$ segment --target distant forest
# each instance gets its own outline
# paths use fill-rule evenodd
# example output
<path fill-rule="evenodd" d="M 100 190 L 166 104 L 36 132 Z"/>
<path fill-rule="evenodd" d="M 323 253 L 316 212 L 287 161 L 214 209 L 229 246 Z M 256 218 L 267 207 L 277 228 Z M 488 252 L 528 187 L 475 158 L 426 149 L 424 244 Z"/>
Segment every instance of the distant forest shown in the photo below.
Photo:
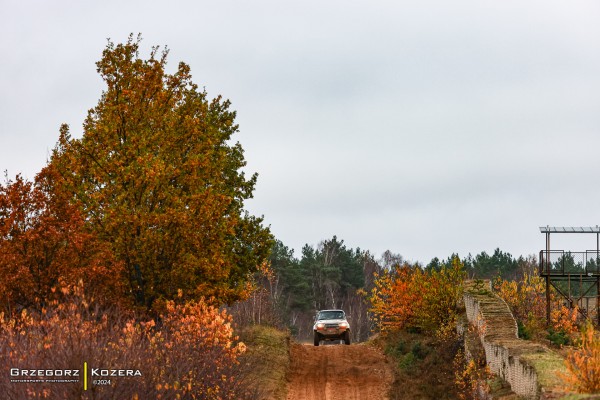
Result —
<path fill-rule="evenodd" d="M 454 258 L 460 259 L 469 278 L 517 280 L 526 273 L 535 273 L 538 263 L 534 256 L 515 258 L 509 253 L 496 249 L 491 255 L 484 251 L 474 256 L 470 254 L 463 258 L 454 253 L 445 259 L 434 258 L 425 266 L 405 260 L 402 255 L 387 250 L 379 259 L 368 251 L 346 246 L 343 240 L 333 236 L 333 238 L 321 241 L 316 247 L 307 244 L 303 247 L 299 257 L 279 239 L 275 241 L 269 258 L 270 266 L 269 275 L 257 278 L 259 287 L 248 301 L 237 303 L 232 306 L 232 313 L 240 324 L 255 323 L 268 323 L 287 328 L 300 339 L 308 339 L 312 333 L 312 320 L 315 312 L 320 309 L 343 308 L 349 316 L 352 329 L 353 340 L 358 341 L 365 340 L 372 331 L 373 320 L 369 314 L 371 306 L 368 302 L 368 295 L 374 287 L 375 277 L 397 265 L 405 265 L 426 270 L 439 270 L 446 266 L 450 266 Z"/>

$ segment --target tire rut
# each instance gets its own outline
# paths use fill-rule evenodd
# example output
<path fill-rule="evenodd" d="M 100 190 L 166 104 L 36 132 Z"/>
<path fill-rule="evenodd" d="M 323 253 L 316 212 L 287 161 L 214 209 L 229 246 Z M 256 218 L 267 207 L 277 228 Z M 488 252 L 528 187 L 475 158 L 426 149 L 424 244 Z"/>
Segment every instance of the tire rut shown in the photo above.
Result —
<path fill-rule="evenodd" d="M 388 399 L 388 392 L 394 379 L 393 368 L 384 355 L 374 347 L 362 344 L 348 346 L 344 345 L 329 345 L 316 347 L 311 345 L 293 344 L 291 350 L 291 369 L 287 400 L 379 400 Z"/>

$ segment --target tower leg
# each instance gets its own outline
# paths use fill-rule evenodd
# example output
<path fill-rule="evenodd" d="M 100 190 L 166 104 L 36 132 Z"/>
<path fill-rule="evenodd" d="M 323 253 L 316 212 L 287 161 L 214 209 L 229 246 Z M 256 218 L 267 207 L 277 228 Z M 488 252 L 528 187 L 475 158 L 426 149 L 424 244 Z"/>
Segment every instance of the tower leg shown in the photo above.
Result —
<path fill-rule="evenodd" d="M 549 275 L 547 275 L 546 278 L 546 310 L 547 326 L 550 326 L 551 320 L 550 316 L 551 310 L 550 306 L 551 308 L 550 301 L 551 303 L 550 296 L 550 284 Z"/>

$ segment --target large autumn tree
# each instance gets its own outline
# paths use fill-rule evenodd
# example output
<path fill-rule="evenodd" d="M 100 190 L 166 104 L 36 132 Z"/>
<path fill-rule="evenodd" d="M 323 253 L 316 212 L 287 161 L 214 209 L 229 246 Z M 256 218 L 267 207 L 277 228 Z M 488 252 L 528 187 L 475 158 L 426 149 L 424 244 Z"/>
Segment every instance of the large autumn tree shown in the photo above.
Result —
<path fill-rule="evenodd" d="M 230 102 L 219 97 L 211 100 L 192 80 L 189 66 L 181 62 L 173 74 L 166 73 L 167 53 L 153 49 L 148 60 L 139 57 L 140 39 L 131 37 L 124 45 L 109 43 L 96 67 L 106 85 L 98 104 L 88 112 L 81 139 L 72 138 L 64 125 L 50 163 L 62 174 L 61 183 L 79 205 L 88 225 L 95 231 L 100 239 L 110 244 L 115 255 L 124 265 L 124 274 L 114 277 L 125 282 L 134 301 L 140 306 L 151 308 L 176 296 L 180 288 L 186 296 L 214 296 L 219 302 L 230 302 L 243 297 L 248 286 L 247 279 L 267 257 L 272 241 L 270 232 L 262 223 L 262 219 L 249 215 L 244 209 L 244 201 L 252 196 L 257 176 L 246 177 L 242 169 L 246 165 L 241 145 L 230 140 L 238 130 L 235 120 L 236 113 L 230 110 Z"/>

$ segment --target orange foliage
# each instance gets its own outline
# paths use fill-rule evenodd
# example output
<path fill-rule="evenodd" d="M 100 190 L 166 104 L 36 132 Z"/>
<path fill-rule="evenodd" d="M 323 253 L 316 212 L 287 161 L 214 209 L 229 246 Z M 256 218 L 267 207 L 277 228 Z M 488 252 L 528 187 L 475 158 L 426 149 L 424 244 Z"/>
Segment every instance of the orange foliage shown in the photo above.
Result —
<path fill-rule="evenodd" d="M 517 281 L 497 279 L 494 284 L 495 293 L 507 303 L 516 319 L 520 321 L 530 329 L 535 330 L 543 329 L 546 323 L 546 310 L 545 283 L 544 279 L 539 276 L 525 273 L 522 280 L 518 282 Z"/>
<path fill-rule="evenodd" d="M 543 330 L 546 325 L 546 295 L 545 282 L 543 278 L 539 276 L 525 273 L 522 280 L 518 282 L 499 279 L 495 282 L 494 287 L 496 292 L 509 306 L 515 318 L 526 326 L 530 331 L 538 331 Z M 576 307 L 572 308 L 565 307 L 561 298 L 557 296 L 553 291 L 550 295 L 551 303 L 551 326 L 553 330 L 563 332 L 571 336 L 578 331 L 577 319 L 578 317 L 578 312 Z"/>
<path fill-rule="evenodd" d="M 452 325 L 457 311 L 457 302 L 462 293 L 462 282 L 464 278 L 464 269 L 460 259 L 455 258 L 451 266 L 444 266 L 438 271 L 434 270 L 425 272 L 418 266 L 398 265 L 378 276 L 374 282 L 375 287 L 371 292 L 370 300 L 375 319 L 382 330 L 398 330 L 412 327 L 445 334 L 446 328 Z"/>
<path fill-rule="evenodd" d="M 375 287 L 371 292 L 372 311 L 374 314 L 374 318 L 382 330 L 398 330 L 411 325 L 415 324 L 415 310 L 419 307 L 419 303 L 421 298 L 418 291 L 418 287 L 415 283 L 419 281 L 422 274 L 420 268 L 405 264 L 393 267 L 392 271 L 384 271 L 382 275 L 377 276 L 374 282 Z"/>
<path fill-rule="evenodd" d="M 0 312 L 0 374 L 10 377 L 9 368 L 46 369 L 81 369 L 80 382 L 60 384 L 52 383 L 16 384 L 4 379 L 0 381 L 0 393 L 7 398 L 27 398 L 138 399 L 233 399 L 244 398 L 245 394 L 236 378 L 237 358 L 246 349 L 233 334 L 230 317 L 226 313 L 206 304 L 203 300 L 180 305 L 167 301 L 167 313 L 159 320 L 137 321 L 128 317 L 117 309 L 103 310 L 94 302 L 87 299 L 81 286 L 63 289 L 67 302 L 54 301 L 40 313 L 23 312 L 12 317 Z M 90 380 L 88 391 L 83 388 L 83 365 L 84 361 L 92 368 L 139 370 L 142 376 L 130 377 L 110 377 L 111 384 L 107 386 L 94 386 Z"/>
<path fill-rule="evenodd" d="M 455 330 L 455 318 L 457 314 L 457 305 L 462 298 L 463 288 L 463 282 L 466 276 L 463 264 L 458 257 L 453 257 L 450 266 L 444 266 L 439 270 L 434 270 L 424 275 L 423 284 L 421 289 L 422 301 L 422 307 L 418 310 L 421 326 L 426 329 L 436 331 L 437 335 L 446 336 L 451 335 Z"/>
<path fill-rule="evenodd" d="M 488 398 L 491 389 L 489 383 L 492 374 L 486 359 L 485 349 L 480 345 L 474 345 L 469 348 L 468 358 L 463 350 L 459 350 L 456 355 L 454 361 L 454 382 L 459 392 L 459 398 L 463 400 Z M 471 343 L 477 343 L 481 344 L 478 339 L 484 335 L 487 329 L 485 322 L 481 316 L 478 316 L 477 321 L 469 325 L 466 335 Z"/>
<path fill-rule="evenodd" d="M 477 362 L 475 359 L 465 360 L 464 352 L 460 351 L 456 355 L 454 361 L 455 373 L 454 382 L 459 391 L 459 397 L 461 400 L 487 398 L 490 391 L 490 387 L 488 382 L 492 374 L 489 367 L 485 362 L 485 357 L 482 362 Z"/>
<path fill-rule="evenodd" d="M 591 324 L 587 324 L 582 333 L 580 347 L 570 352 L 565 361 L 569 374 L 560 374 L 570 389 L 582 393 L 600 393 L 600 343 L 593 327 Z"/>
<path fill-rule="evenodd" d="M 19 175 L 12 181 L 7 179 L 5 185 L 0 185 L 0 273 L 3 277 L 0 281 L 0 297 L 4 302 L 3 307 L 8 310 L 15 307 L 41 307 L 61 294 L 55 291 L 59 283 L 73 284 L 83 279 L 98 295 L 101 291 L 104 296 L 113 298 L 114 292 L 123 292 L 113 280 L 122 272 L 120 264 L 113 262 L 110 253 L 96 240 L 95 236 L 84 229 L 84 221 L 78 209 L 70 204 L 59 191 L 55 190 L 53 183 L 56 177 L 48 166 L 36 176 L 35 182 L 26 181 Z"/>
<path fill-rule="evenodd" d="M 569 308 L 561 304 L 558 308 L 556 307 L 552 309 L 551 314 L 551 327 L 556 331 L 567 333 L 565 334 L 572 336 L 579 331 L 578 318 L 578 310 L 576 306 L 573 308 Z"/>

